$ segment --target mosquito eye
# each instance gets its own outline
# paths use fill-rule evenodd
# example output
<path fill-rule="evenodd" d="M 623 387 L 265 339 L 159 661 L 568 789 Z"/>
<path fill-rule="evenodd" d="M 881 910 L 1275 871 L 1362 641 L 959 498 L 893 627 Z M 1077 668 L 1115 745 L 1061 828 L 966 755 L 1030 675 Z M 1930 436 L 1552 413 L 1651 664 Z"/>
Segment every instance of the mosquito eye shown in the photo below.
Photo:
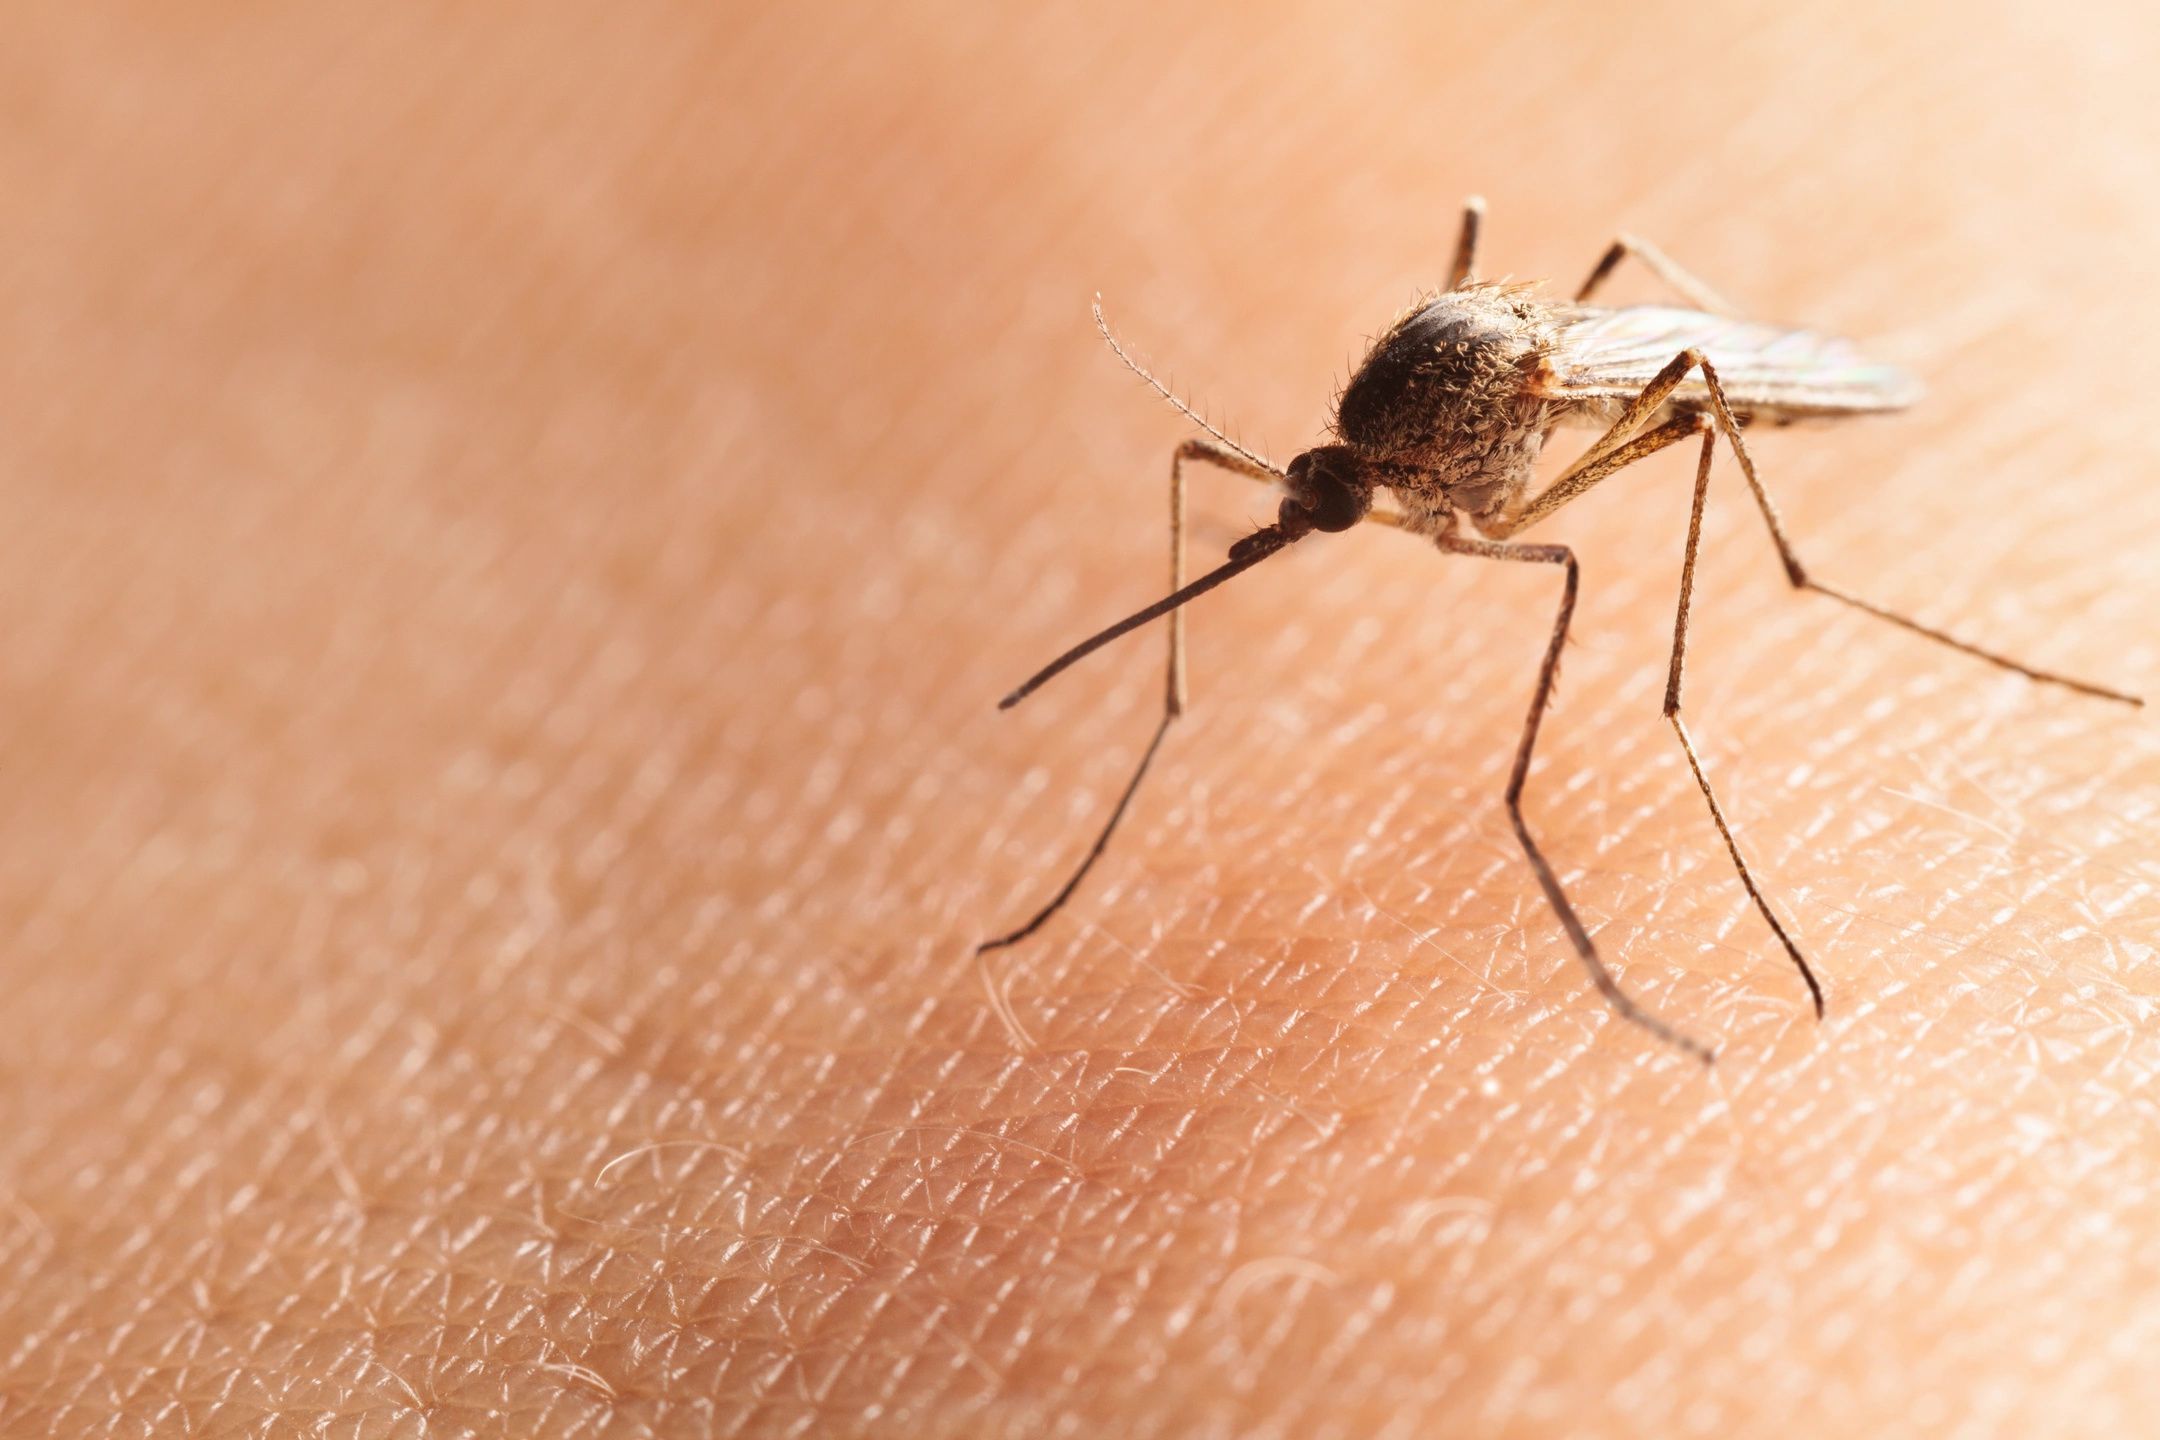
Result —
<path fill-rule="evenodd" d="M 1316 486 L 1311 515 L 1315 528 L 1324 532 L 1337 532 L 1349 529 L 1358 523 L 1369 508 L 1369 497 L 1347 486 L 1334 484 Z"/>
<path fill-rule="evenodd" d="M 1370 510 L 1371 496 L 1369 488 L 1355 483 L 1330 470 L 1318 469 L 1305 478 L 1303 501 L 1315 529 L 1325 532 L 1337 532 L 1349 529 L 1360 522 Z"/>
<path fill-rule="evenodd" d="M 1335 532 L 1349 529 L 1369 514 L 1372 488 L 1355 458 L 1338 447 L 1327 447 L 1297 455 L 1283 473 L 1287 493 L 1279 522 L 1300 532 L 1312 530 Z"/>

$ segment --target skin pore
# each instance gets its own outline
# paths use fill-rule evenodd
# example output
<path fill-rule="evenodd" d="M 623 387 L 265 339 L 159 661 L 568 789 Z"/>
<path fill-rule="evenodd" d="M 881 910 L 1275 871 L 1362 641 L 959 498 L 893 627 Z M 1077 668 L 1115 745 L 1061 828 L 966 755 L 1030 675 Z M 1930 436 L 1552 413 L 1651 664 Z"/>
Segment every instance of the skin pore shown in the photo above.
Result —
<path fill-rule="evenodd" d="M 1500 801 L 1560 578 L 1370 527 L 1310 537 L 1190 608 L 1192 700 L 1104 862 L 1040 935 L 977 960 L 973 947 L 1026 917 L 1084 850 L 1160 713 L 1160 627 L 1095 654 L 1009 715 L 995 701 L 1067 643 L 1162 594 L 1163 482 L 1186 427 L 1103 352 L 1087 323 L 1096 289 L 1134 350 L 1279 460 L 1306 448 L 1358 342 L 1446 270 L 1463 193 L 1489 196 L 1484 270 L 1575 282 L 1620 227 L 1646 232 L 1751 314 L 1852 334 L 1932 387 L 1907 417 L 1748 436 L 1811 572 L 2053 669 L 2152 690 L 2160 454 L 2136 338 L 2160 332 L 2141 246 L 2159 222 L 2138 13 L 2030 33 L 1923 6 L 1749 18 L 1674 4 L 1557 21 L 1520 13 L 882 15 L 536 8 L 465 14 L 39 9 L 11 36 L 0 301 L 7 813 L 0 835 L 0 1434 L 1437 1435 L 2133 1433 L 2160 1399 L 2157 735 L 2150 715 L 2031 686 L 1788 586 L 1729 459 L 1713 471 L 1689 654 L 1688 720 L 1751 861 L 1825 982 L 1825 1022 L 1740 887 L 1660 710 L 1695 452 L 1677 445 L 1530 532 L 1581 555 L 1583 595 L 1524 807 L 1603 953 L 1635 995 L 1720 1049 L 1709 1071 L 1605 1010 L 1525 866 Z M 1192 574 L 1276 512 L 1257 487 L 1195 471 Z"/>

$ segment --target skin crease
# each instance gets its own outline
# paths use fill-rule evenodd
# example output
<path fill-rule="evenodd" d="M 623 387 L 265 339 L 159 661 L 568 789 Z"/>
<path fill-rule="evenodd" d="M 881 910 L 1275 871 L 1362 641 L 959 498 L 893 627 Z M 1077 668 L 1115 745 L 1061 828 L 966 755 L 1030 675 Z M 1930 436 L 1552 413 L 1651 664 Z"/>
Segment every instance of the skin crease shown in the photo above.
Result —
<path fill-rule="evenodd" d="M 1584 600 L 1527 796 L 1531 823 L 1624 984 L 1722 1054 L 1708 1073 L 1600 1006 L 1515 846 L 1499 801 L 1558 576 L 1457 558 L 1374 528 L 1306 541 L 1193 607 L 1193 701 L 1118 842 L 1064 916 L 979 970 L 970 951 L 1054 889 L 1123 783 L 1160 703 L 1160 628 L 1092 658 L 1008 716 L 994 699 L 1062 646 L 1162 593 L 1163 477 L 1185 423 L 1131 382 L 1088 329 L 1096 289 L 1128 342 L 1279 461 L 1312 442 L 1359 343 L 1445 270 L 1464 193 L 1489 196 L 1485 270 L 1573 286 L 1620 227 L 1644 233 L 1755 315 L 1852 334 L 1932 387 L 1908 416 L 1758 436 L 1761 469 L 1817 573 L 2040 664 L 2150 692 L 2160 685 L 2160 440 L 2150 388 L 2154 21 L 2127 5 L 2062 27 L 1946 5 L 1773 11 L 1658 5 L 1335 17 L 1246 11 L 606 11 L 29 7 L 0 53 L 2 512 L 0 832 L 0 1435 L 2094 1435 L 2137 1432 L 2160 1402 L 2160 738 L 2151 715 L 2033 687 L 1786 586 L 1728 458 L 1713 478 L 1686 709 L 1743 843 L 1829 986 L 1823 1025 L 1738 885 L 1659 710 L 1694 455 L 1685 446 L 1623 474 L 1525 538 L 1578 548 Z M 1271 496 L 1194 472 L 1195 568 L 1274 512 Z M 1613 298 L 1668 298 L 1631 265 Z"/>

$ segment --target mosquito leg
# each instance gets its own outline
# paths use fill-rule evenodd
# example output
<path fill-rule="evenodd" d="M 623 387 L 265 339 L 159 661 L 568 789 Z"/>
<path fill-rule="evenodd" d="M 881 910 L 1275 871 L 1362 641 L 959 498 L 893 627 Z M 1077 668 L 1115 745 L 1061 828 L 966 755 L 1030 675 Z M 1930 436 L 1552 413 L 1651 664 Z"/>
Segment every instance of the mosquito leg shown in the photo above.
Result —
<path fill-rule="evenodd" d="M 1675 360 L 1674 366 L 1683 362 L 1700 367 L 1708 387 L 1712 409 L 1770 531 L 1791 584 L 1798 589 L 1811 590 L 1927 638 L 2037 682 L 2059 685 L 2077 692 L 2134 706 L 2143 706 L 2141 697 L 2036 667 L 1976 645 L 1880 605 L 1811 578 L 1786 533 L 1776 507 L 1760 479 L 1713 365 L 1698 351 L 1690 349 Z"/>
<path fill-rule="evenodd" d="M 1501 537 L 1517 532 L 1576 497 L 1617 468 L 1680 438 L 1682 419 L 1676 419 L 1633 440 L 1629 438 L 1667 403 L 1692 371 L 1700 369 L 1707 387 L 1710 413 L 1732 449 L 1780 555 L 1790 583 L 1796 588 L 1811 590 L 1933 640 L 2038 682 L 2054 684 L 2085 694 L 2140 707 L 2142 699 L 2124 692 L 2037 668 L 1972 643 L 1812 578 L 1802 563 L 1774 503 L 1760 479 L 1741 433 L 1741 424 L 1730 405 L 1712 363 L 1693 347 L 1675 356 L 1625 408 L 1609 429 L 1540 495 L 1490 530 Z"/>
<path fill-rule="evenodd" d="M 1712 426 L 1708 418 L 1693 414 L 1679 416 L 1650 431 L 1600 454 L 1595 446 L 1520 511 L 1490 528 L 1489 533 L 1504 537 L 1532 525 L 1624 467 L 1679 442 L 1707 432 Z"/>
<path fill-rule="evenodd" d="M 1576 304 L 1587 303 L 1625 257 L 1634 256 L 1667 285 L 1697 309 L 1713 314 L 1727 315 L 1733 313 L 1732 307 L 1711 287 L 1664 254 L 1659 248 L 1645 240 L 1624 233 L 1617 236 L 1575 294 Z"/>
<path fill-rule="evenodd" d="M 1485 207 L 1484 197 L 1474 195 L 1466 198 L 1456 250 L 1451 267 L 1448 290 L 1458 289 L 1475 278 L 1476 265 Z"/>
<path fill-rule="evenodd" d="M 1518 511 L 1482 528 L 1500 539 L 1528 527 L 1580 495 L 1618 469 L 1697 432 L 1702 421 L 1690 413 L 1674 417 L 1654 430 L 1637 437 L 1635 433 L 1661 410 L 1697 363 L 1696 353 L 1689 350 L 1668 363 L 1623 409 L 1607 430 L 1544 490 Z"/>
<path fill-rule="evenodd" d="M 1741 850 L 1705 770 L 1681 712 L 1681 690 L 1693 585 L 1716 434 L 1704 429 L 1682 569 L 1671 659 L 1663 712 L 1678 737 L 1709 810 L 1747 892 L 1797 968 L 1809 990 L 1818 1021 L 1825 1013 L 1823 988 L 1796 943 L 1763 894 Z"/>
<path fill-rule="evenodd" d="M 1553 564 L 1564 566 L 1565 580 L 1550 642 L 1545 652 L 1506 792 L 1506 803 L 1515 831 L 1541 887 L 1601 995 L 1618 1015 L 1707 1064 L 1715 1058 L 1712 1048 L 1680 1032 L 1642 1007 L 1620 987 L 1597 953 L 1596 947 L 1530 832 L 1521 804 L 1537 735 L 1551 696 L 1578 589 L 1578 564 L 1566 546 L 1496 542 L 1447 533 L 1437 541 L 1444 551 L 1496 560 Z"/>
<path fill-rule="evenodd" d="M 1187 699 L 1185 664 L 1185 615 L 1182 608 L 1170 613 L 1164 710 L 1160 722 L 1126 786 L 1090 849 L 1063 885 L 1042 908 L 1017 929 L 977 945 L 977 954 L 1016 944 L 1034 934 L 1070 899 L 1106 848 L 1130 806 L 1171 725 L 1184 711 Z M 1277 484 L 1280 477 L 1235 450 L 1209 439 L 1189 438 L 1174 451 L 1170 483 L 1170 574 L 1173 593 L 1185 585 L 1184 545 L 1186 522 L 1184 463 L 1201 460 L 1269 485 Z"/>

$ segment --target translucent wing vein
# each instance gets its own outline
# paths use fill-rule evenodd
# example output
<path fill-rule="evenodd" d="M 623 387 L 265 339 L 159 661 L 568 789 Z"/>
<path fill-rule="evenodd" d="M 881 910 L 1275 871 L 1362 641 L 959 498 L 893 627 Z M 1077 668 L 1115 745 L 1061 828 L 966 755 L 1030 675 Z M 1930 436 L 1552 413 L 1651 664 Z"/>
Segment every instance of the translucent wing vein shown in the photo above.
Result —
<path fill-rule="evenodd" d="M 1844 339 L 1672 307 L 1640 306 L 1614 309 L 1579 308 L 1562 319 L 1555 355 L 1556 394 L 1583 399 L 1632 397 L 1681 351 L 1693 346 L 1708 356 L 1736 410 L 1796 416 L 1849 414 L 1902 408 L 1917 399 L 1920 387 L 1906 371 L 1869 360 Z M 1707 404 L 1707 386 L 1693 375 L 1673 397 L 1677 404 Z"/>

